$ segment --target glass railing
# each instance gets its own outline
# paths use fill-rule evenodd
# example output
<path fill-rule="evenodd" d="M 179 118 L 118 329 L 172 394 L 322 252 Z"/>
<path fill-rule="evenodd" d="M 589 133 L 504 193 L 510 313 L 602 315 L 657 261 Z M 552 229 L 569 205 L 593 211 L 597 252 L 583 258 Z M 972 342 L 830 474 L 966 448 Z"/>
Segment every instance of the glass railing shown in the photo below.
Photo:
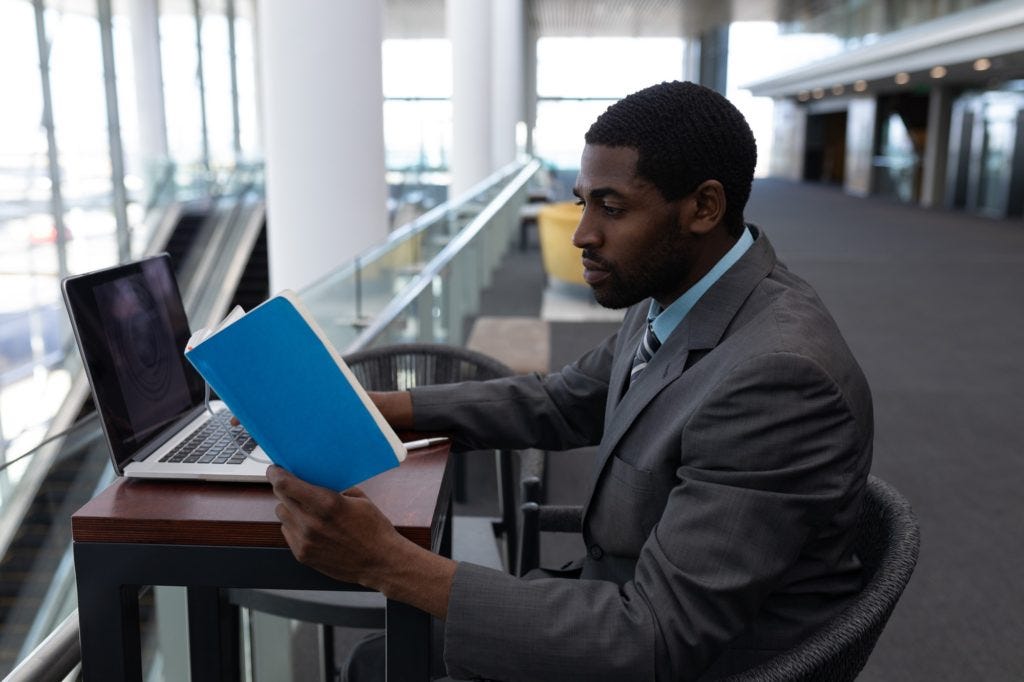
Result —
<path fill-rule="evenodd" d="M 540 167 L 538 161 L 509 164 L 456 199 L 433 209 L 412 222 L 392 232 L 388 241 L 363 253 L 352 262 L 302 290 L 299 294 L 335 346 L 344 353 L 367 347 L 405 341 L 463 343 L 462 318 L 475 312 L 479 293 L 517 231 L 521 206 L 526 202 L 527 184 Z"/>
<path fill-rule="evenodd" d="M 518 233 L 519 209 L 526 200 L 528 183 L 540 166 L 534 160 L 505 167 L 456 199 L 440 206 L 390 234 L 389 239 L 299 293 L 338 349 L 344 353 L 367 347 L 406 341 L 463 343 L 463 318 L 476 312 L 480 291 Z M 67 628 L 77 629 L 74 620 L 75 593 L 70 553 L 57 553 L 49 571 L 50 587 L 43 599 L 34 605 L 38 615 L 24 624 L 30 634 L 20 644 L 19 660 L 30 662 L 26 669 L 37 669 L 40 661 L 61 661 L 78 655 L 74 649 L 75 638 L 59 633 Z M 55 465 L 77 466 L 88 456 L 90 462 L 98 462 L 107 476 L 111 473 L 105 453 L 98 421 L 88 417 L 63 434 L 37 447 L 25 460 L 30 461 L 43 455 Z M 96 485 L 106 485 L 110 478 L 99 476 L 95 485 L 84 487 L 85 499 L 67 499 L 67 516 L 94 493 Z M 19 515 L 4 505 L 0 496 L 0 508 L 6 521 Z M 29 650 L 55 630 L 59 632 L 33 651 Z M 239 181 L 261 183 L 259 175 Z M 69 544 L 69 537 L 63 540 L 65 549 Z"/>
<path fill-rule="evenodd" d="M 152 186 L 144 200 L 137 203 L 145 215 L 134 222 L 131 243 L 133 257 L 137 258 L 154 252 L 154 244 L 164 243 L 174 227 L 183 207 L 187 205 L 215 201 L 219 198 L 237 196 L 241 193 L 257 192 L 262 197 L 264 185 L 264 166 L 262 161 L 247 162 L 220 168 L 212 168 L 196 164 L 177 164 L 168 160 L 155 166 L 152 175 Z"/>
<path fill-rule="evenodd" d="M 51 436 L 24 455 L 15 465 L 30 459 L 47 465 L 45 473 L 38 465 L 18 484 L 22 492 L 34 487 L 42 490 L 46 504 L 33 504 L 32 495 L 13 495 L 4 498 L 0 508 L 3 542 L 0 546 L 0 589 L 4 597 L 0 604 L 0 619 L 4 623 L 0 635 L 0 672 L 7 674 L 14 662 L 22 660 L 65 619 L 77 609 L 71 543 L 70 515 L 111 482 L 113 474 L 99 422 L 94 413 L 81 419 L 64 432 Z M 46 483 L 34 479 L 45 475 Z M 42 679 L 35 676 L 19 679 Z"/>
<path fill-rule="evenodd" d="M 0 449 L 0 624 L 0 675 L 10 669 L 11 656 L 22 657 L 76 607 L 68 520 L 70 514 L 110 481 L 113 472 L 95 413 L 80 418 L 90 390 L 61 309 L 62 351 L 50 364 L 33 368 L 26 380 L 46 383 L 49 388 L 48 410 L 40 413 L 32 427 L 39 433 L 34 442 L 9 441 L 13 446 Z M 253 213 L 253 206 L 262 206 L 263 170 L 259 164 L 218 172 L 214 182 L 209 175 L 186 181 L 186 186 L 166 191 L 166 198 L 152 204 L 154 208 L 194 197 L 197 185 L 202 183 L 211 201 L 222 203 L 217 224 L 208 231 L 218 233 L 217 251 Z M 3 400 L 5 425 L 12 426 L 15 421 L 19 384 L 0 384 L 0 396 Z M 215 263 L 197 267 L 195 272 L 211 271 L 203 280 L 204 288 L 217 290 L 207 283 L 228 281 L 226 274 L 215 270 Z M 59 509 L 61 514 L 41 519 L 39 499 L 45 498 L 44 510 Z M 163 248 L 147 234 L 143 254 Z M 25 409 L 42 409 L 38 400 L 21 400 Z M 19 589 L 19 580 L 35 580 L 30 590 Z M 26 570 L 18 556 L 32 560 L 31 570 Z M 143 235 L 136 233 L 132 238 L 142 241 Z"/>

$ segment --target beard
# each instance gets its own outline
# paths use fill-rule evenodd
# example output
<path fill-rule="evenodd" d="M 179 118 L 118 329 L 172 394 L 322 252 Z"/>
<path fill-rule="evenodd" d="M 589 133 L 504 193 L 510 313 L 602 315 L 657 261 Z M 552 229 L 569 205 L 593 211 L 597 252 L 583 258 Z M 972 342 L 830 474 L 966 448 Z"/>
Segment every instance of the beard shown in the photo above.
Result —
<path fill-rule="evenodd" d="M 650 297 L 657 298 L 678 288 L 680 283 L 687 277 L 690 269 L 690 250 L 683 235 L 666 230 L 665 236 L 652 245 L 642 258 L 626 263 L 614 263 L 603 258 L 595 252 L 584 250 L 584 257 L 597 263 L 610 274 L 598 285 L 591 287 L 596 303 L 610 309 L 623 309 Z"/>

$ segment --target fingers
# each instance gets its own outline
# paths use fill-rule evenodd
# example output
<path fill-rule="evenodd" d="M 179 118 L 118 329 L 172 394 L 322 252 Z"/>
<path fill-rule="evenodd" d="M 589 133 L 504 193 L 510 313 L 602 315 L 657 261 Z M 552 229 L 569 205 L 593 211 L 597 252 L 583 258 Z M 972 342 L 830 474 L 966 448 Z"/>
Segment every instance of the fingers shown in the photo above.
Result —
<path fill-rule="evenodd" d="M 316 494 L 320 491 L 326 491 L 331 495 L 335 494 L 333 492 L 321 487 L 310 484 L 297 477 L 280 466 L 272 464 L 268 466 L 266 473 L 267 478 L 276 492 L 281 491 L 285 492 L 290 496 L 306 497 Z"/>
<path fill-rule="evenodd" d="M 279 466 L 275 465 L 270 465 L 267 470 L 267 479 L 271 483 L 275 496 L 283 502 L 295 504 L 302 508 L 312 512 L 320 513 L 332 504 L 337 502 L 338 494 L 331 490 L 305 482 Z"/>
<path fill-rule="evenodd" d="M 359 498 L 365 498 L 369 497 L 358 487 L 353 487 L 345 490 L 342 494 L 348 497 Z"/>

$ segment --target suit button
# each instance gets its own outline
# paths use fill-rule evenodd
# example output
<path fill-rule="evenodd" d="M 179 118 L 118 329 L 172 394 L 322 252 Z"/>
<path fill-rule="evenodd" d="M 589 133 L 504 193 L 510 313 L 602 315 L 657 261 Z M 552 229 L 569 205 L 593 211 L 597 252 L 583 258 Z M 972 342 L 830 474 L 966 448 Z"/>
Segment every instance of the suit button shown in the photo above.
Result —
<path fill-rule="evenodd" d="M 589 549 L 589 554 L 592 559 L 596 560 L 600 560 L 603 556 L 603 549 L 597 544 L 593 544 Z"/>

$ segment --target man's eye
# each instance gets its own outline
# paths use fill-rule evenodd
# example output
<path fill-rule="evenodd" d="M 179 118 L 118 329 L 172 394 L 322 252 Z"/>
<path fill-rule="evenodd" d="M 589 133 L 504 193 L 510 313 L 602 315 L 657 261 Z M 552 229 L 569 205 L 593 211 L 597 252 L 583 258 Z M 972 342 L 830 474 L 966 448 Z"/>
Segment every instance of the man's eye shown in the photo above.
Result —
<path fill-rule="evenodd" d="M 586 205 L 584 200 L 582 199 L 578 199 L 575 201 L 575 205 L 583 207 Z"/>
<path fill-rule="evenodd" d="M 603 210 L 608 216 L 615 217 L 620 216 L 624 211 L 624 209 L 606 205 L 604 205 Z"/>

